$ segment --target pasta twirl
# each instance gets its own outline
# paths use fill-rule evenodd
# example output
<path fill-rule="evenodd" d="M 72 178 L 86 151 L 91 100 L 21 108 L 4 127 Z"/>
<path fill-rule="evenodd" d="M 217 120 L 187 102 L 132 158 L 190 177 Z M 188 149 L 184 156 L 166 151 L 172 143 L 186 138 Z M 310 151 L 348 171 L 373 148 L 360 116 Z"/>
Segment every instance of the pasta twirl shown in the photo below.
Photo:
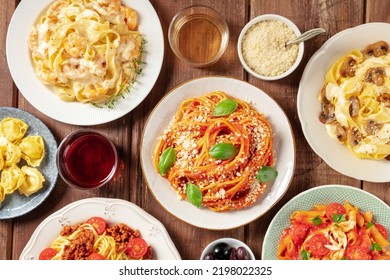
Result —
<path fill-rule="evenodd" d="M 156 169 L 161 175 L 166 177 L 176 192 L 183 198 L 200 207 L 202 205 L 214 211 L 236 210 L 252 205 L 263 192 L 266 187 L 266 182 L 269 177 L 264 181 L 258 178 L 260 173 L 272 172 L 274 163 L 273 137 L 272 128 L 268 120 L 247 103 L 241 100 L 231 98 L 221 91 L 214 91 L 199 97 L 186 99 L 181 104 L 176 114 L 168 127 L 160 138 L 154 152 L 153 158 Z M 170 160 L 172 165 L 163 172 L 160 168 L 161 164 L 166 165 Z"/>
<path fill-rule="evenodd" d="M 387 42 L 380 41 L 368 46 L 363 50 L 353 50 L 346 54 L 333 64 L 326 74 L 325 81 L 319 97 L 322 106 L 322 110 L 319 119 L 325 126 L 328 134 L 348 148 L 355 157 L 378 160 L 385 159 L 390 159 L 390 55 Z"/>
<path fill-rule="evenodd" d="M 39 78 L 43 83 L 55 86 L 61 99 L 68 101 L 78 101 L 84 103 L 104 103 L 111 105 L 135 80 L 141 68 L 142 60 L 143 37 L 138 30 L 138 15 L 134 10 L 121 4 L 120 0 L 57 0 L 50 6 L 46 12 L 33 27 L 29 39 L 29 46 L 36 73 Z"/>
<path fill-rule="evenodd" d="M 389 237 L 388 230 L 381 224 L 375 222 L 372 218 L 372 212 L 361 212 L 356 206 L 352 206 L 347 200 L 344 204 L 334 203 L 323 205 L 325 211 L 318 211 L 314 208 L 306 211 L 298 210 L 293 213 L 290 217 L 291 225 L 283 231 L 278 244 L 277 253 L 277 258 L 286 260 L 299 259 L 326 260 L 354 259 L 365 260 L 376 260 L 385 259 L 390 260 L 389 241 Z"/>

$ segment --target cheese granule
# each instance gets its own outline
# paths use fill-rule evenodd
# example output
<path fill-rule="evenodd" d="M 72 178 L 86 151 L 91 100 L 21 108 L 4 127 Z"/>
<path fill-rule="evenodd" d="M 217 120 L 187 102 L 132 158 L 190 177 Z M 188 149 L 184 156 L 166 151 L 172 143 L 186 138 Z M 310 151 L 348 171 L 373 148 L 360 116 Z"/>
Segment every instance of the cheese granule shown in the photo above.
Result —
<path fill-rule="evenodd" d="M 285 72 L 293 65 L 297 58 L 298 52 L 298 45 L 296 44 L 286 47 L 285 43 L 297 37 L 292 29 L 286 24 L 277 20 L 266 20 L 257 23 L 248 29 L 243 37 L 242 44 L 242 54 L 245 61 L 252 70 L 261 75 L 266 76 L 276 76 Z"/>

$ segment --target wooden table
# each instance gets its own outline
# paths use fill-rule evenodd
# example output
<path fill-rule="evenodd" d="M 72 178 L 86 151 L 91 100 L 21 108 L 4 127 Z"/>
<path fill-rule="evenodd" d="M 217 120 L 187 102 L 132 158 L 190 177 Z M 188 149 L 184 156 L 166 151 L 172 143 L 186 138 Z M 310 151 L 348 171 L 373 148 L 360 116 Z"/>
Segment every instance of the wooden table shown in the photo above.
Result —
<path fill-rule="evenodd" d="M 119 198 L 131 201 L 144 209 L 164 224 L 183 259 L 198 259 L 203 248 L 212 240 L 223 237 L 233 237 L 245 241 L 253 250 L 257 259 L 261 256 L 262 242 L 269 223 L 278 210 L 290 199 L 301 192 L 318 185 L 337 183 L 354 186 L 366 190 L 390 204 L 390 183 L 371 183 L 357 180 L 344 176 L 330 168 L 309 146 L 303 135 L 297 113 L 296 104 L 297 93 L 300 79 L 307 62 L 316 50 L 329 38 L 342 30 L 368 22 L 390 22 L 390 5 L 380 0 L 362 0 L 358 1 L 342 0 L 283 1 L 251 0 L 167 0 L 151 0 L 162 24 L 165 42 L 165 55 L 161 73 L 154 87 L 146 99 L 130 113 L 119 119 L 93 128 L 109 136 L 119 148 L 124 167 L 117 179 L 101 189 L 90 192 L 76 190 L 68 186 L 59 178 L 56 187 L 43 204 L 26 215 L 13 219 L 0 221 L 0 259 L 17 259 L 35 229 L 48 215 L 70 203 L 83 198 L 96 197 Z M 217 75 L 230 76 L 247 81 L 271 95 L 282 106 L 289 118 L 295 135 L 297 159 L 294 177 L 286 194 L 274 207 L 263 216 L 247 225 L 227 231 L 214 231 L 196 228 L 179 220 L 163 209 L 154 198 L 148 188 L 141 171 L 139 150 L 140 138 L 145 122 L 151 111 L 163 95 L 178 84 L 193 78 L 208 75 Z M 317 27 L 325 28 L 327 33 L 306 42 L 304 58 L 299 67 L 293 74 L 279 81 L 273 82 L 262 81 L 254 78 L 245 72 L 239 61 L 236 49 L 236 45 L 240 30 L 252 17 L 268 13 L 275 13 L 288 17 L 303 31 Z M 191 68 L 175 57 L 168 44 L 167 31 L 171 19 L 179 10 L 193 3 L 202 3 L 213 7 L 224 16 L 229 26 L 231 34 L 227 50 L 220 61 L 210 67 L 202 69 Z M 12 15 L 19 2 L 15 0 L 1 0 L 0 13 L 0 106 L 11 106 L 26 110 L 41 119 L 53 133 L 58 143 L 68 134 L 83 127 L 61 123 L 42 114 L 26 101 L 13 82 L 7 65 L 5 48 L 7 28 Z"/>

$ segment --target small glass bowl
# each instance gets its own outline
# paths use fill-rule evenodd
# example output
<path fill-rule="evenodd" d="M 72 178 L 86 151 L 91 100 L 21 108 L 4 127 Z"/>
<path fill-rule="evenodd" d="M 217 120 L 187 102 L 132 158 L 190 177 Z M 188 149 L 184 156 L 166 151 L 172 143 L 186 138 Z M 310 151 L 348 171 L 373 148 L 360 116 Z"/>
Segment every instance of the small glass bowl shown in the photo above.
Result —
<path fill-rule="evenodd" d="M 244 68 L 248 72 L 253 76 L 263 80 L 278 80 L 283 78 L 289 75 L 297 68 L 301 61 L 303 57 L 304 51 L 304 42 L 298 43 L 298 52 L 295 61 L 291 66 L 291 67 L 284 72 L 278 75 L 272 76 L 268 76 L 260 74 L 250 67 L 244 57 L 242 47 L 243 39 L 249 29 L 258 23 L 264 21 L 270 20 L 274 20 L 279 21 L 285 24 L 291 28 L 297 37 L 302 34 L 301 33 L 297 26 L 290 20 L 282 16 L 274 14 L 265 14 L 256 17 L 247 23 L 241 31 L 239 37 L 237 45 L 237 49 L 239 58 Z"/>
<path fill-rule="evenodd" d="M 185 8 L 175 15 L 170 23 L 168 31 L 168 38 L 170 46 L 176 56 L 188 64 L 193 67 L 204 67 L 212 65 L 219 60 L 227 48 L 229 40 L 229 28 L 224 18 L 216 11 L 210 7 L 202 5 L 193 5 Z"/>
<path fill-rule="evenodd" d="M 251 249 L 243 242 L 237 239 L 231 238 L 222 238 L 215 240 L 208 244 L 204 249 L 201 255 L 200 260 L 204 260 L 206 259 L 206 255 L 212 252 L 214 247 L 215 246 L 220 243 L 224 243 L 228 244 L 231 248 L 238 249 L 236 248 L 243 247 L 246 251 L 248 256 L 248 260 L 255 260 L 255 257 Z"/>
<path fill-rule="evenodd" d="M 69 185 L 77 188 L 87 190 L 96 189 L 108 183 L 114 176 L 118 167 L 119 159 L 117 150 L 114 144 L 104 135 L 93 130 L 88 129 L 84 129 L 72 133 L 63 139 L 58 148 L 56 156 L 56 162 L 59 174 L 64 181 Z"/>

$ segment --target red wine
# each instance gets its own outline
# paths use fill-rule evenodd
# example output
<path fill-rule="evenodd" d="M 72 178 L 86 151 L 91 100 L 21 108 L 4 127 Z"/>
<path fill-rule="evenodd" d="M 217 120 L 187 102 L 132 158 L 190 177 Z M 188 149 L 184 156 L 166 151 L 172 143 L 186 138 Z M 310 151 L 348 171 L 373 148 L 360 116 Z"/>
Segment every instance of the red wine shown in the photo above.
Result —
<path fill-rule="evenodd" d="M 66 140 L 61 150 L 62 156 L 62 163 L 60 163 L 60 168 L 65 181 L 78 187 L 85 188 L 94 188 L 103 185 L 112 177 L 115 172 L 117 164 L 117 157 L 116 150 L 112 143 L 102 135 L 94 132 L 81 132 L 79 134 Z"/>

